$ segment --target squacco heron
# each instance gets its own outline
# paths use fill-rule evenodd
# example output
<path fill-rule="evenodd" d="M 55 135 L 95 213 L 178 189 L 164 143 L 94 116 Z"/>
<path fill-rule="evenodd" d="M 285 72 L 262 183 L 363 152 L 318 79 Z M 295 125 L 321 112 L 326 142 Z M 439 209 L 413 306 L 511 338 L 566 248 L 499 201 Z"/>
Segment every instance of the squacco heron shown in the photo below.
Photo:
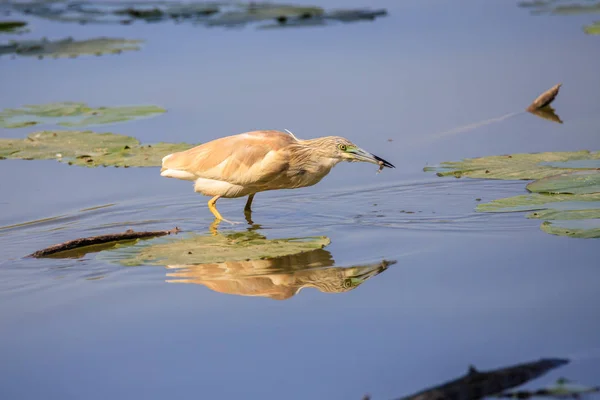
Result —
<path fill-rule="evenodd" d="M 274 130 L 258 130 L 220 138 L 186 150 L 167 155 L 162 160 L 161 176 L 193 181 L 195 191 L 211 198 L 208 202 L 208 207 L 217 220 L 225 220 L 216 208 L 216 203 L 219 198 L 236 198 L 248 196 L 245 209 L 248 214 L 251 210 L 251 205 L 256 193 L 271 190 L 300 188 L 315 185 L 325 177 L 335 165 L 342 161 L 351 162 L 367 162 L 390 168 L 395 168 L 391 163 L 362 149 L 343 137 L 332 136 L 303 140 L 299 139 L 292 134 Z"/>

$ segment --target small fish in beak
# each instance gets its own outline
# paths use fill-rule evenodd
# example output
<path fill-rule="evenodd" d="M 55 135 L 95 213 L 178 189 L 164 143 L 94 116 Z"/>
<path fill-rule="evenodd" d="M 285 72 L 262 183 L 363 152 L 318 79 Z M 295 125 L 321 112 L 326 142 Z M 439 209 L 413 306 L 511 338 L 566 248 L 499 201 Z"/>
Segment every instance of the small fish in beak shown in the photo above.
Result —
<path fill-rule="evenodd" d="M 357 160 L 360 161 L 373 163 L 379 165 L 378 174 L 385 167 L 391 168 L 395 168 L 395 166 L 387 161 L 362 149 L 357 147 L 351 152 L 355 154 Z"/>

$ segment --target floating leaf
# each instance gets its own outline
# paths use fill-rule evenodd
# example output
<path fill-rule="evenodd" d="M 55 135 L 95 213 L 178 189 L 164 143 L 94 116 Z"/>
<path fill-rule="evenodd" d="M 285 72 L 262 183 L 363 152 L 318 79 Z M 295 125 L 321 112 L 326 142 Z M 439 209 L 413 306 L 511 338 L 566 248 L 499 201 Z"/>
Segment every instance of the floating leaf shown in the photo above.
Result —
<path fill-rule="evenodd" d="M 91 55 L 118 54 L 124 51 L 135 51 L 141 48 L 137 45 L 143 41 L 139 40 L 129 40 L 117 38 L 111 38 L 102 37 L 92 39 L 77 41 L 71 38 L 53 41 L 45 39 L 37 40 L 10 41 L 5 45 L 0 45 L 0 56 L 7 54 L 14 54 L 22 56 L 35 56 L 41 59 L 45 57 L 60 58 L 73 58 L 82 55 Z"/>
<path fill-rule="evenodd" d="M 0 139 L 0 158 L 36 160 L 47 159 L 56 159 L 62 162 L 67 162 L 71 165 L 77 165 L 91 167 L 104 166 L 127 167 L 143 167 L 160 166 L 162 157 L 175 151 L 182 151 L 193 146 L 185 143 L 160 143 L 152 145 L 141 145 L 135 138 L 111 133 L 96 133 L 89 131 L 42 131 L 33 133 L 24 139 Z"/>
<path fill-rule="evenodd" d="M 170 240 L 160 241 L 122 249 L 107 256 L 112 259 L 117 258 L 119 263 L 126 265 L 181 265 L 215 263 L 230 261 L 242 261 L 264 259 L 295 254 L 325 247 L 330 243 L 330 239 L 324 236 L 300 238 L 268 239 L 254 231 L 245 231 L 211 235 L 188 234 L 185 239 Z"/>
<path fill-rule="evenodd" d="M 542 223 L 541 228 L 545 233 L 561 236 L 566 236 L 576 238 L 588 239 L 593 238 L 600 238 L 600 219 L 592 219 L 590 220 L 564 221 L 546 221 Z"/>
<path fill-rule="evenodd" d="M 279 23 L 258 27 L 265 28 L 307 26 L 328 26 L 331 21 L 352 22 L 376 19 L 387 14 L 386 10 L 351 9 L 333 10 L 327 13 L 322 7 L 312 6 L 303 6 L 266 2 L 230 2 L 226 1 L 200 2 L 127 1 L 110 3 L 102 2 L 88 2 L 63 1 L 59 2 L 50 2 L 8 3 L 14 11 L 55 21 L 85 24 L 95 23 L 100 24 L 130 24 L 136 21 L 155 23 L 167 21 L 190 22 L 196 25 L 232 27 L 271 20 Z"/>
<path fill-rule="evenodd" d="M 587 205 L 592 207 L 595 205 L 599 208 L 568 209 L 555 209 L 551 208 L 543 210 L 539 210 L 528 214 L 527 218 L 531 219 L 550 220 L 562 220 L 560 221 L 591 219 L 600 218 L 600 202 L 597 204 Z M 584 208 L 586 205 L 582 205 Z"/>
<path fill-rule="evenodd" d="M 574 15 L 596 13 L 600 13 L 600 2 L 593 3 L 588 1 L 589 4 L 581 4 L 575 3 L 571 0 L 534 0 L 530 1 L 522 1 L 518 3 L 519 7 L 528 8 L 537 14 L 546 13 L 556 15 Z"/>
<path fill-rule="evenodd" d="M 600 170 L 586 170 L 582 171 L 577 171 L 551 176 L 529 183 L 526 187 L 530 192 L 541 193 L 574 194 L 600 193 Z"/>
<path fill-rule="evenodd" d="M 479 204 L 475 210 L 479 212 L 492 212 L 496 213 L 513 212 L 534 211 L 527 215 L 527 218 L 545 220 L 540 227 L 545 232 L 553 234 L 581 238 L 588 238 L 597 237 L 600 229 L 600 193 L 586 194 L 547 194 L 533 193 L 535 194 L 516 196 L 497 200 L 487 203 Z"/>
<path fill-rule="evenodd" d="M 600 13 L 600 1 L 595 2 L 589 1 L 585 4 L 576 3 L 571 0 L 533 0 L 531 1 L 523 1 L 518 4 L 520 7 L 530 9 L 532 14 L 561 15 L 565 16 L 587 14 L 596 14 Z M 592 35 L 600 35 L 600 21 L 583 27 L 584 33 Z"/>
<path fill-rule="evenodd" d="M 434 171 L 439 176 L 451 176 L 460 177 L 465 176 L 475 178 L 513 180 L 525 180 L 538 179 L 550 176 L 573 171 L 572 168 L 555 167 L 550 163 L 589 160 L 600 160 L 600 152 L 592 152 L 586 151 L 563 152 L 526 153 L 465 159 L 457 162 L 443 162 L 437 167 L 426 167 L 423 171 Z"/>
<path fill-rule="evenodd" d="M 588 25 L 584 27 L 584 31 L 586 34 L 593 35 L 600 35 L 600 21 L 598 21 L 590 25 Z"/>
<path fill-rule="evenodd" d="M 486 203 L 481 203 L 476 206 L 476 211 L 481 212 L 492 212 L 496 213 L 509 212 L 516 212 L 550 209 L 552 208 L 566 210 L 600 208 L 600 193 L 588 194 L 559 194 L 555 195 L 534 193 L 535 194 L 522 195 L 499 199 Z"/>
<path fill-rule="evenodd" d="M 105 124 L 152 117 L 163 113 L 167 111 L 161 107 L 150 105 L 91 108 L 84 103 L 76 102 L 60 102 L 37 105 L 27 105 L 18 109 L 6 109 L 0 112 L 0 127 L 9 128 L 16 128 L 35 125 L 42 123 L 52 124 L 53 123 L 61 126 L 76 127 Z"/>

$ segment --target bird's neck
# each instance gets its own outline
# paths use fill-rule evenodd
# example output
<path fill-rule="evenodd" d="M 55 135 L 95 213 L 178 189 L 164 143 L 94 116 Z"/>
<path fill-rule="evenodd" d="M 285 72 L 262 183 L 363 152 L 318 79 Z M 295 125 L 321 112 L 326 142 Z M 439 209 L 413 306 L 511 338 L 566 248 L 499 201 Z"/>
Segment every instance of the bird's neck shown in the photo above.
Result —
<path fill-rule="evenodd" d="M 327 174 L 340 160 L 337 158 L 333 158 L 320 148 L 319 139 L 300 140 L 297 144 L 293 144 L 294 148 L 291 153 L 290 162 L 290 168 L 294 170 L 304 170 L 313 173 L 322 173 Z"/>

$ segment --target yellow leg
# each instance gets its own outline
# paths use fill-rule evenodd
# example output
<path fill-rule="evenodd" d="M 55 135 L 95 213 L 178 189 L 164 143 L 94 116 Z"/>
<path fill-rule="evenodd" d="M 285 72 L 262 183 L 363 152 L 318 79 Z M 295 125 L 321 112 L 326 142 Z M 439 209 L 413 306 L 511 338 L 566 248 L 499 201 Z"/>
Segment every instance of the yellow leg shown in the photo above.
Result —
<path fill-rule="evenodd" d="M 216 208 L 216 204 L 217 200 L 221 197 L 218 195 L 216 196 L 215 196 L 210 200 L 208 202 L 208 207 L 209 209 L 218 220 L 223 219 L 223 218 Z"/>
<path fill-rule="evenodd" d="M 244 210 L 248 212 L 252 211 L 251 210 L 251 205 L 255 194 L 253 193 L 248 196 L 248 199 Z"/>
<path fill-rule="evenodd" d="M 208 205 L 209 209 L 213 214 L 216 218 L 213 224 L 215 224 L 216 225 L 211 225 L 211 232 L 213 227 L 214 227 L 216 231 L 216 226 L 218 226 L 218 223 L 222 220 L 229 223 L 233 225 L 238 224 L 240 222 L 236 222 L 230 221 L 222 217 L 216 207 L 216 203 L 217 201 L 221 196 L 217 195 L 212 198 L 212 199 L 208 201 Z"/>

